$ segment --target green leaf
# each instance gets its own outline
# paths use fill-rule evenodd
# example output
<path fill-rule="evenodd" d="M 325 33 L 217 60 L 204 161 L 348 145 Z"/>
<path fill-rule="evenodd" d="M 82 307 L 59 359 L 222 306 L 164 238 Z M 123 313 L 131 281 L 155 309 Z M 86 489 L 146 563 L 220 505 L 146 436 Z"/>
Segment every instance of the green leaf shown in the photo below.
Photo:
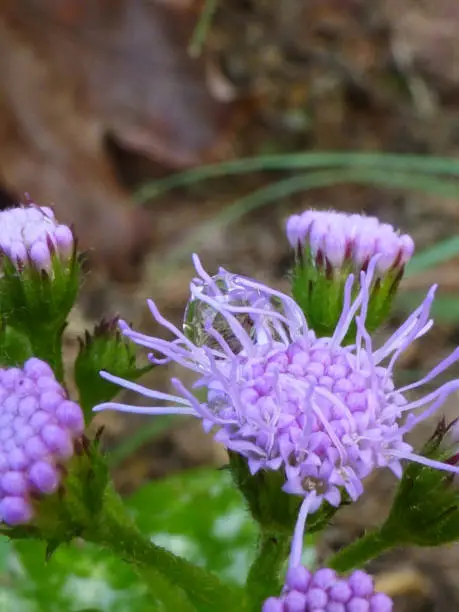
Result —
<path fill-rule="evenodd" d="M 95 609 L 101 612 L 151 612 L 152 602 L 148 589 L 129 566 L 92 546 L 79 541 L 67 547 L 63 547 L 56 551 L 49 563 L 45 565 L 45 544 L 37 541 L 18 541 L 6 544 L 9 550 L 7 566 L 0 589 L 0 611 L 5 612 L 80 612 L 89 609 Z M 1 538 L 2 546 L 5 546 L 5 538 Z"/>
<path fill-rule="evenodd" d="M 136 521 L 142 532 L 148 534 L 156 544 L 160 545 L 217 574 L 228 583 L 243 584 L 254 556 L 257 539 L 257 529 L 245 508 L 242 497 L 232 484 L 230 475 L 227 471 L 203 469 L 184 473 L 169 479 L 147 484 L 132 497 L 129 504 L 134 511 Z"/>

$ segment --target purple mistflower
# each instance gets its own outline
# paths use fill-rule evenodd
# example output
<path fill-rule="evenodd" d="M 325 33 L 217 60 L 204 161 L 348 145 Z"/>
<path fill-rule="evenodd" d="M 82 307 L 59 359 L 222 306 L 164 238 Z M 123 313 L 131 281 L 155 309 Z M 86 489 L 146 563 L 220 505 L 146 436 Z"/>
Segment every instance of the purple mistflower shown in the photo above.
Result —
<path fill-rule="evenodd" d="M 16 266 L 22 265 L 29 261 L 36 269 L 49 271 L 51 269 L 52 255 L 56 252 L 63 261 L 67 260 L 71 257 L 74 247 L 74 237 L 70 228 L 57 222 L 53 212 L 49 207 L 40 207 L 34 204 L 11 208 L 0 212 L 0 252 L 4 253 Z"/>
<path fill-rule="evenodd" d="M 312 260 L 319 266 L 325 263 L 333 269 L 342 267 L 347 264 L 356 272 L 366 268 L 373 257 L 379 255 L 375 271 L 377 275 L 385 275 L 388 271 L 402 269 L 411 258 L 414 251 L 414 243 L 411 237 L 405 234 L 401 235 L 389 224 L 382 223 L 375 217 L 326 211 L 308 210 L 299 215 L 293 215 L 287 220 L 286 229 L 287 237 L 292 247 L 301 251 L 307 246 L 310 250 Z"/>
<path fill-rule="evenodd" d="M 320 569 L 312 573 L 302 566 L 298 565 L 288 570 L 284 590 L 280 597 L 270 597 L 263 605 L 262 612 L 391 612 L 393 608 L 393 602 L 387 595 L 375 592 L 373 579 L 366 572 L 359 570 L 355 571 L 349 576 L 345 578 L 337 576 L 333 570 L 326 568 Z"/>
<path fill-rule="evenodd" d="M 201 401 L 177 379 L 172 380 L 177 393 L 173 395 L 149 389 L 105 372 L 100 373 L 107 380 L 157 401 L 162 405 L 142 407 L 110 402 L 97 405 L 94 410 L 112 409 L 143 414 L 183 414 L 201 418 L 206 431 L 216 428 L 215 438 L 229 449 L 246 457 L 250 471 L 283 470 L 285 477 L 284 491 L 304 497 L 302 517 L 317 510 L 324 500 L 335 506 L 340 505 L 343 491 L 354 501 L 363 493 L 362 480 L 375 468 L 388 467 L 400 478 L 403 459 L 458 473 L 459 468 L 415 454 L 404 437 L 418 423 L 435 413 L 450 393 L 459 388 L 459 379 L 449 382 L 421 398 L 409 402 L 404 393 L 429 382 L 459 358 L 459 348 L 418 382 L 396 389 L 393 377 L 397 359 L 413 341 L 426 333 L 432 324 L 429 314 L 436 287 L 429 291 L 424 301 L 380 348 L 375 349 L 365 326 L 371 284 L 378 258 L 371 259 L 367 272 L 361 272 L 358 294 L 353 301 L 354 278 L 351 274 L 345 283 L 342 313 L 332 337 L 319 338 L 309 329 L 303 312 L 292 298 L 255 281 L 221 270 L 215 278 L 208 276 L 195 255 L 194 261 L 199 278 L 191 283 L 191 303 L 195 312 L 205 312 L 197 320 L 204 328 L 203 343 L 194 341 L 162 316 L 153 301 L 149 301 L 150 310 L 157 321 L 174 335 L 171 341 L 148 336 L 133 330 L 124 322 L 119 322 L 123 333 L 137 344 L 151 349 L 150 359 L 156 364 L 174 362 L 196 373 L 195 389 L 203 388 L 208 392 L 205 401 Z M 344 338 L 354 321 L 357 329 L 355 344 L 344 346 Z M 412 412 L 421 407 L 420 415 Z"/>
<path fill-rule="evenodd" d="M 74 446 L 73 441 L 82 434 L 84 427 L 83 414 L 78 404 L 68 400 L 65 390 L 56 380 L 53 372 L 48 364 L 36 358 L 32 358 L 25 362 L 23 368 L 0 368 L 0 521 L 12 525 L 26 523 L 33 518 L 32 496 L 53 493 L 58 487 L 60 480 L 60 465 L 73 456 Z"/>

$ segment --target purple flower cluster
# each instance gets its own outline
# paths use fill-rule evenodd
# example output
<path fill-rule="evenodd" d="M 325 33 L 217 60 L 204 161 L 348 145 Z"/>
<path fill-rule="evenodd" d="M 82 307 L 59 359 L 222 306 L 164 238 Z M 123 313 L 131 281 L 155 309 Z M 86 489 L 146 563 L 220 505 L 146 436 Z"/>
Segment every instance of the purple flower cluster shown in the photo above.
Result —
<path fill-rule="evenodd" d="M 382 593 L 375 593 L 373 579 L 368 574 L 359 570 L 354 572 L 347 578 L 338 577 L 333 570 L 325 568 L 312 573 L 300 565 L 288 570 L 285 587 L 281 596 L 277 598 L 271 597 L 264 604 L 261 612 L 391 612 L 393 608 L 393 602 L 388 596 Z"/>
<path fill-rule="evenodd" d="M 334 506 L 339 506 L 344 490 L 353 501 L 363 493 L 362 480 L 374 469 L 388 466 L 399 478 L 402 473 L 402 460 L 411 460 L 451 472 L 458 472 L 459 468 L 415 454 L 404 436 L 418 423 L 435 413 L 450 393 L 459 388 L 459 380 L 453 380 L 421 398 L 409 402 L 406 392 L 431 381 L 459 358 L 458 349 L 419 381 L 399 388 L 395 388 L 394 371 L 398 358 L 412 342 L 427 332 L 433 324 L 429 316 L 435 288 L 429 291 L 424 301 L 380 348 L 375 349 L 365 326 L 369 302 L 369 292 L 378 258 L 371 259 L 366 272 L 361 272 L 358 293 L 353 300 L 354 278 L 351 274 L 345 283 L 343 309 L 332 337 L 318 338 L 308 327 L 303 312 L 290 297 L 252 280 L 220 270 L 216 277 L 209 277 L 195 255 L 194 261 L 200 278 L 191 283 L 191 306 L 196 318 L 200 341 L 191 338 L 161 316 L 153 301 L 148 302 L 154 318 L 175 336 L 171 341 L 147 336 L 133 330 L 124 322 L 120 323 L 123 333 L 135 342 L 152 350 L 150 357 L 154 363 L 174 362 L 196 373 L 195 389 L 204 388 L 207 392 L 207 401 L 200 401 L 179 380 L 173 379 L 177 395 L 156 391 L 103 372 L 105 379 L 164 403 L 147 408 L 110 402 L 99 405 L 95 410 L 110 409 L 147 414 L 185 414 L 202 419 L 205 430 L 218 429 L 215 438 L 228 448 L 246 457 L 252 474 L 260 470 L 284 470 L 286 492 L 303 496 L 305 514 L 315 512 L 324 499 Z M 353 321 L 358 329 L 355 344 L 345 345 L 343 341 Z"/>
<path fill-rule="evenodd" d="M 389 270 L 402 268 L 412 257 L 414 250 L 414 243 L 409 235 L 401 235 L 389 224 L 383 224 L 375 217 L 368 217 L 356 214 L 350 215 L 343 213 L 308 210 L 299 215 L 293 215 L 288 219 L 286 228 L 288 240 L 293 248 L 302 250 L 308 247 L 313 261 L 320 265 L 326 263 L 333 268 L 340 268 L 347 264 L 356 272 L 366 268 L 373 257 L 379 255 L 375 271 L 377 276 L 386 274 Z"/>
<path fill-rule="evenodd" d="M 66 392 L 56 379 L 48 364 L 36 358 L 31 358 L 25 363 L 23 368 L 0 369 L 0 403 L 2 407 L 0 415 L 0 521 L 12 525 L 28 522 L 33 516 L 32 498 L 37 495 L 53 493 L 58 487 L 60 480 L 60 466 L 74 454 L 74 440 L 82 434 L 84 427 L 84 417 L 79 405 L 67 399 Z"/>
<path fill-rule="evenodd" d="M 47 271 L 51 270 L 52 256 L 56 252 L 63 261 L 70 258 L 74 248 L 74 235 L 68 226 L 57 223 L 53 211 L 47 207 L 40 207 L 33 204 L 28 205 L 16 207 L 0 212 L 0 250 L 17 266 L 29 263 L 38 269 Z"/>

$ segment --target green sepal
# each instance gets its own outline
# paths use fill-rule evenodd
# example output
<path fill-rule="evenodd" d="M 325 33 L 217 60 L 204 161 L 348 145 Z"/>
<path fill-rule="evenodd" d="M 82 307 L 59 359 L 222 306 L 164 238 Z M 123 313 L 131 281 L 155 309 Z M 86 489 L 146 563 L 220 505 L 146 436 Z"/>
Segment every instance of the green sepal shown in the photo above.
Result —
<path fill-rule="evenodd" d="M 0 321 L 0 367 L 11 367 L 22 366 L 27 359 L 33 356 L 33 352 L 31 344 L 27 336 L 17 330 L 6 324 L 5 320 Z"/>
<path fill-rule="evenodd" d="M 2 261 L 2 275 L 0 279 L 0 315 L 7 324 L 28 337 L 35 356 L 48 362 L 53 368 L 58 379 L 62 381 L 63 375 L 61 338 L 67 322 L 67 318 L 76 300 L 79 288 L 81 268 L 80 260 L 75 251 L 67 263 L 62 261 L 57 253 L 52 254 L 50 272 L 40 271 L 30 263 L 21 265 L 19 269 L 4 255 Z"/>
<path fill-rule="evenodd" d="M 454 481 L 454 474 L 438 469 L 425 466 L 412 461 L 405 469 L 397 490 L 389 516 L 380 531 L 382 537 L 390 536 L 391 540 L 403 544 L 433 547 L 459 540 L 459 489 Z M 459 456 L 444 448 L 443 441 L 449 429 L 442 420 L 433 436 L 424 447 L 421 454 L 431 459 L 456 465 L 459 461 Z"/>
<path fill-rule="evenodd" d="M 304 498 L 283 492 L 282 487 L 285 483 L 285 475 L 282 470 L 273 471 L 261 470 L 254 475 L 250 474 L 247 461 L 244 457 L 237 453 L 229 451 L 230 468 L 234 482 L 242 493 L 247 503 L 252 516 L 266 533 L 292 534 L 297 520 L 300 506 Z M 331 506 L 328 502 L 324 502 L 320 510 L 308 517 L 306 531 L 310 533 L 319 532 L 326 527 L 339 508 Z M 344 501 L 341 505 L 345 505 L 348 501 Z"/>
<path fill-rule="evenodd" d="M 398 487 L 388 518 L 381 527 L 364 535 L 326 560 L 326 566 L 334 569 L 341 574 L 363 566 L 370 560 L 395 547 L 413 545 L 424 547 L 434 547 L 459 540 L 459 491 L 454 482 L 454 474 L 412 462 L 406 467 Z M 459 461 L 459 454 L 452 455 L 445 447 L 444 441 L 449 429 L 443 419 L 422 451 L 423 456 L 456 465 Z"/>
<path fill-rule="evenodd" d="M 310 249 L 306 247 L 297 252 L 291 278 L 293 296 L 303 311 L 309 326 L 315 332 L 318 337 L 331 337 L 335 330 L 343 308 L 344 287 L 349 274 L 354 273 L 351 266 L 344 264 L 340 269 L 334 269 L 326 262 L 319 263 L 312 258 Z M 383 278 L 377 279 L 371 285 L 368 311 L 365 325 L 367 330 L 371 333 L 381 326 L 387 319 L 398 287 L 403 274 L 403 269 L 399 268 L 393 271 L 389 271 Z M 348 343 L 355 341 L 356 327 L 353 322 L 344 341 Z M 355 299 L 360 287 L 360 279 L 355 277 L 352 295 Z"/>
<path fill-rule="evenodd" d="M 109 401 L 119 393 L 120 387 L 100 377 L 100 371 L 104 370 L 116 376 L 133 381 L 152 369 L 153 365 L 139 366 L 136 361 L 136 353 L 133 344 L 125 338 L 118 328 L 118 318 L 110 320 L 104 320 L 95 327 L 93 333 L 86 332 L 84 338 L 79 338 L 80 348 L 74 367 L 74 378 L 79 391 L 79 402 L 84 413 L 86 422 L 89 423 L 93 416 L 92 409 L 96 404 Z"/>

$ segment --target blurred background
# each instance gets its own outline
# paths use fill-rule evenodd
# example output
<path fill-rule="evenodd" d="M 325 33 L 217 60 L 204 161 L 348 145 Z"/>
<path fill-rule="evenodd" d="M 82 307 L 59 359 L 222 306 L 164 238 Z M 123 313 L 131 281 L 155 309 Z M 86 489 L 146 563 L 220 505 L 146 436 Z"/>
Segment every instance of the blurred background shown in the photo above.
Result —
<path fill-rule="evenodd" d="M 402 377 L 412 378 L 431 366 L 459 341 L 459 284 L 456 255 L 459 213 L 459 189 L 454 180 L 437 178 L 430 169 L 399 180 L 398 167 L 366 167 L 354 181 L 327 167 L 327 175 L 298 179 L 293 153 L 339 152 L 416 154 L 455 157 L 459 146 L 459 4 L 452 0 L 221 0 L 1 0 L 0 15 L 0 203 L 4 208 L 26 196 L 42 205 L 53 205 L 60 220 L 75 224 L 82 247 L 89 251 L 89 274 L 66 337 L 69 362 L 73 359 L 81 331 L 105 316 L 120 314 L 145 330 L 158 334 L 143 303 L 152 296 L 166 316 L 180 322 L 192 273 L 189 254 L 196 249 L 211 272 L 220 265 L 288 290 L 286 275 L 292 258 L 283 232 L 286 216 L 312 206 L 373 214 L 411 234 L 424 258 L 404 282 L 392 323 L 396 324 L 432 281 L 441 283 L 436 332 L 404 356 Z M 95 420 L 106 427 L 105 439 L 119 490 L 128 496 L 148 481 L 201 466 L 216 467 L 225 463 L 225 453 L 193 422 L 104 414 Z M 384 590 L 395 597 L 398 611 L 441 612 L 459 608 L 458 547 L 442 550 L 404 550 L 386 555 L 369 566 Z M 369 481 L 368 492 L 359 509 L 341 513 L 318 544 L 319 557 L 347 543 L 385 516 L 394 482 L 386 473 Z M 281 165 L 254 164 L 251 172 L 242 172 L 238 158 L 283 154 Z M 150 383 L 166 390 L 172 371 L 161 367 L 150 375 Z M 199 173 L 202 166 L 234 161 L 229 172 Z M 109 603 L 100 610 L 132 610 L 127 604 Z M 178 172 L 195 171 L 188 182 L 175 179 Z M 421 441 L 427 438 L 432 424 L 418 434 Z M 453 414 L 458 399 L 454 397 L 449 408 Z"/>

